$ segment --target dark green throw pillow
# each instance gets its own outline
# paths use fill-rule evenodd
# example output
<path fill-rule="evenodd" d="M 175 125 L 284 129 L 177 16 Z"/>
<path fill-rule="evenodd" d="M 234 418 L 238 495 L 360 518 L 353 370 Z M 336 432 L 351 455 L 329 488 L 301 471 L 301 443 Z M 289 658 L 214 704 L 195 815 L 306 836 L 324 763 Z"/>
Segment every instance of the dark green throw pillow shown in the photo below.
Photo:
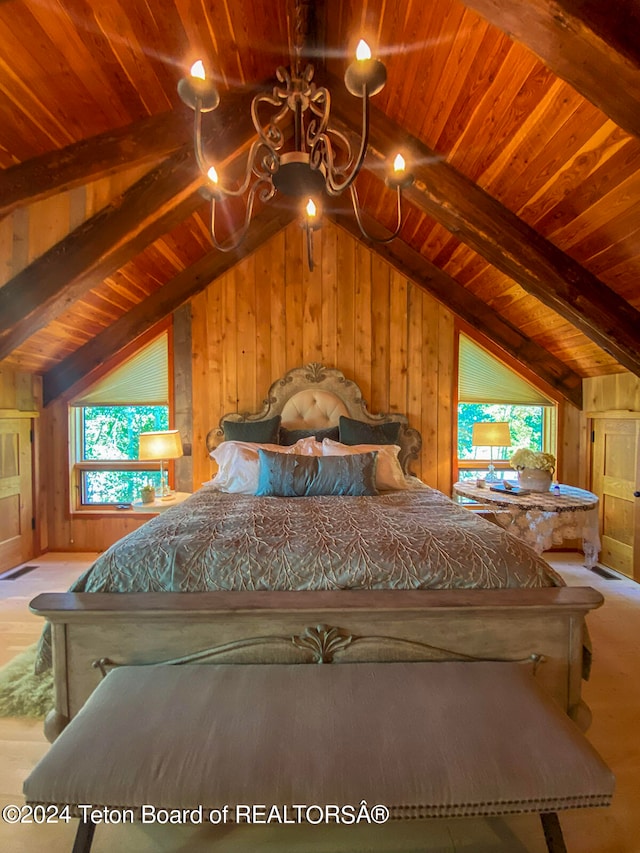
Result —
<path fill-rule="evenodd" d="M 339 442 L 346 445 L 373 444 L 397 444 L 400 430 L 401 423 L 393 421 L 379 424 L 369 424 L 343 416 L 339 420 Z"/>
<path fill-rule="evenodd" d="M 281 417 L 278 415 L 272 418 L 261 421 L 235 421 L 227 420 L 223 422 L 224 439 L 230 441 L 241 441 L 253 443 L 268 444 L 278 444 L 279 433 Z"/>

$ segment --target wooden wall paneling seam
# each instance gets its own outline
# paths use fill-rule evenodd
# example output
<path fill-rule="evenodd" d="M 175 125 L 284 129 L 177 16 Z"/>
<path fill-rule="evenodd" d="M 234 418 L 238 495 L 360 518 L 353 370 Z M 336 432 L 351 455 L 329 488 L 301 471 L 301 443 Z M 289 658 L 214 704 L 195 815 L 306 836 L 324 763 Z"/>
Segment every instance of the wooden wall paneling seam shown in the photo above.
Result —
<path fill-rule="evenodd" d="M 341 273 L 338 266 L 337 257 L 338 234 L 335 228 L 331 227 L 326 230 L 322 240 L 323 259 L 321 320 L 322 328 L 322 362 L 330 367 L 340 368 L 339 361 L 336 332 L 338 319 L 337 314 L 337 294 Z"/>
<path fill-rule="evenodd" d="M 301 234 L 292 225 L 286 233 L 285 271 L 286 327 L 287 370 L 303 363 L 303 339 L 302 334 L 304 303 L 301 272 L 303 263 L 305 263 Z"/>
<path fill-rule="evenodd" d="M 371 402 L 371 411 L 389 412 L 390 357 L 389 333 L 390 311 L 390 267 L 371 252 L 371 317 L 372 339 L 372 357 L 371 380 L 372 387 Z"/>
<path fill-rule="evenodd" d="M 271 290 L 270 273 L 270 263 L 272 256 L 273 239 L 266 244 L 261 252 L 257 252 L 254 256 L 256 333 L 256 389 L 269 388 L 273 381 L 271 364 L 272 348 L 271 309 L 270 304 Z M 256 401 L 256 411 L 260 406 L 261 400 Z"/>
<path fill-rule="evenodd" d="M 211 478 L 211 465 L 207 459 L 205 415 L 211 410 L 218 411 L 221 407 L 220 397 L 221 391 L 221 366 L 218 361 L 220 346 L 216 346 L 216 336 L 221 336 L 220 304 L 220 288 L 217 283 L 194 296 L 189 303 L 191 322 L 191 370 L 192 386 L 191 393 L 194 404 L 192 412 L 192 434 L 193 490 Z"/>
<path fill-rule="evenodd" d="M 174 486 L 177 491 L 193 491 L 193 401 L 192 390 L 193 386 L 191 352 L 192 348 L 191 333 L 191 306 L 187 303 L 174 312 L 171 327 L 173 331 L 171 353 L 172 353 L 173 399 L 174 428 L 179 429 L 183 445 L 184 456 L 174 462 Z"/>
<path fill-rule="evenodd" d="M 287 327 L 286 320 L 286 267 L 288 232 L 298 227 L 297 223 L 292 223 L 269 241 L 265 247 L 268 252 L 268 268 L 269 274 L 264 284 L 269 295 L 270 309 L 271 373 L 268 387 L 279 377 L 283 376 L 288 368 L 286 338 Z"/>
<path fill-rule="evenodd" d="M 314 244 L 314 270 L 310 272 L 304 248 L 302 251 L 303 259 L 297 274 L 301 281 L 302 317 L 302 363 L 324 362 L 322 348 L 322 280 L 324 272 L 323 255 L 323 235 L 316 234 Z M 304 229 L 299 229 L 297 238 L 299 242 L 305 233 Z"/>
<path fill-rule="evenodd" d="M 359 378 L 358 383 L 361 389 L 363 397 L 371 411 L 372 388 L 372 346 L 371 291 L 371 252 L 361 244 L 356 244 L 355 260 L 354 315 L 354 341 L 355 345 L 354 362 Z"/>
<path fill-rule="evenodd" d="M 231 273 L 233 278 L 236 294 L 237 326 L 237 363 L 238 375 L 237 379 L 238 407 L 243 411 L 255 411 L 259 408 L 260 400 L 256 398 L 257 388 L 257 367 L 256 363 L 258 355 L 256 336 L 256 280 L 255 255 L 251 255 L 238 264 Z"/>
<path fill-rule="evenodd" d="M 349 378 L 354 376 L 356 367 L 354 353 L 355 319 L 354 315 L 355 245 L 353 241 L 338 240 L 338 301 L 336 335 L 338 359 L 338 368 Z"/>
<path fill-rule="evenodd" d="M 457 354 L 455 343 L 454 318 L 446 308 L 438 306 L 438 358 L 437 362 L 438 382 L 437 396 L 438 476 L 437 488 L 450 495 L 453 482 L 453 469 L 457 455 L 457 448 L 454 442 L 454 425 L 457 421 Z"/>
<path fill-rule="evenodd" d="M 253 406 L 240 405 L 238 383 L 238 362 L 237 357 L 238 339 L 237 316 L 237 294 L 234 277 L 234 267 L 224 275 L 221 283 L 222 289 L 223 329 L 223 350 L 222 354 L 223 376 L 223 395 L 225 411 L 253 411 Z M 243 389 L 243 393 L 251 393 L 253 389 Z"/>

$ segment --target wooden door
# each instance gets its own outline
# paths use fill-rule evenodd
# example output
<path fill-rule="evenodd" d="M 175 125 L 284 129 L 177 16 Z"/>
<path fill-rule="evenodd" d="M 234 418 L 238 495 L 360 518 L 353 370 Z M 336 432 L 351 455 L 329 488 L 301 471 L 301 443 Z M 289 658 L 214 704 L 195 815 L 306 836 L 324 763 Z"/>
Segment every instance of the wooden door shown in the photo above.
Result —
<path fill-rule="evenodd" d="M 599 497 L 600 528 L 602 540 L 600 562 L 640 582 L 640 498 L 634 496 L 634 492 L 640 490 L 640 418 L 629 417 L 625 418 L 606 417 L 594 420 L 592 451 L 592 489 Z"/>
<path fill-rule="evenodd" d="M 32 490 L 32 463 L 31 420 L 27 418 L 0 419 L 0 571 L 4 571 L 33 557 Z"/>

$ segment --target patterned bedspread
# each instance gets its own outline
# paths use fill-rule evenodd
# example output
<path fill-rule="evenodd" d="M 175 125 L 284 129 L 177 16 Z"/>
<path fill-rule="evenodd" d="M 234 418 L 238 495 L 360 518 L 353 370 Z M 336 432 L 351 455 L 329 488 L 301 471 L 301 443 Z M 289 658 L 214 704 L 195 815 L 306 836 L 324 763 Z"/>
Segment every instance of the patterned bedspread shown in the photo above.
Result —
<path fill-rule="evenodd" d="M 154 518 L 107 549 L 69 590 L 74 592 L 207 591 L 230 590 L 291 590 L 375 588 L 415 589 L 535 587 L 563 585 L 562 579 L 526 545 L 494 524 L 487 522 L 430 488 L 393 492 L 374 497 L 256 497 L 221 493 L 206 485 L 183 503 Z M 39 669 L 47 663 L 48 649 L 43 643 Z"/>

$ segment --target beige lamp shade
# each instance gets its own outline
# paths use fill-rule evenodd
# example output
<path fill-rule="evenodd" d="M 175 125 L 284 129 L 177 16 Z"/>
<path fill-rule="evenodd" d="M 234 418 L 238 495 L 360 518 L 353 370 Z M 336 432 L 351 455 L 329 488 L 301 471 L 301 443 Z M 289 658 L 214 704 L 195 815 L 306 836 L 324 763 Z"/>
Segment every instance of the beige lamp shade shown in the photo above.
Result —
<path fill-rule="evenodd" d="M 473 425 L 472 436 L 472 446 L 499 447 L 508 447 L 512 444 L 508 422 L 478 422 Z"/>
<path fill-rule="evenodd" d="M 163 460 L 176 459 L 183 456 L 183 450 L 179 430 L 171 430 L 169 431 L 145 432 L 139 434 L 139 459 L 144 460 Z"/>

